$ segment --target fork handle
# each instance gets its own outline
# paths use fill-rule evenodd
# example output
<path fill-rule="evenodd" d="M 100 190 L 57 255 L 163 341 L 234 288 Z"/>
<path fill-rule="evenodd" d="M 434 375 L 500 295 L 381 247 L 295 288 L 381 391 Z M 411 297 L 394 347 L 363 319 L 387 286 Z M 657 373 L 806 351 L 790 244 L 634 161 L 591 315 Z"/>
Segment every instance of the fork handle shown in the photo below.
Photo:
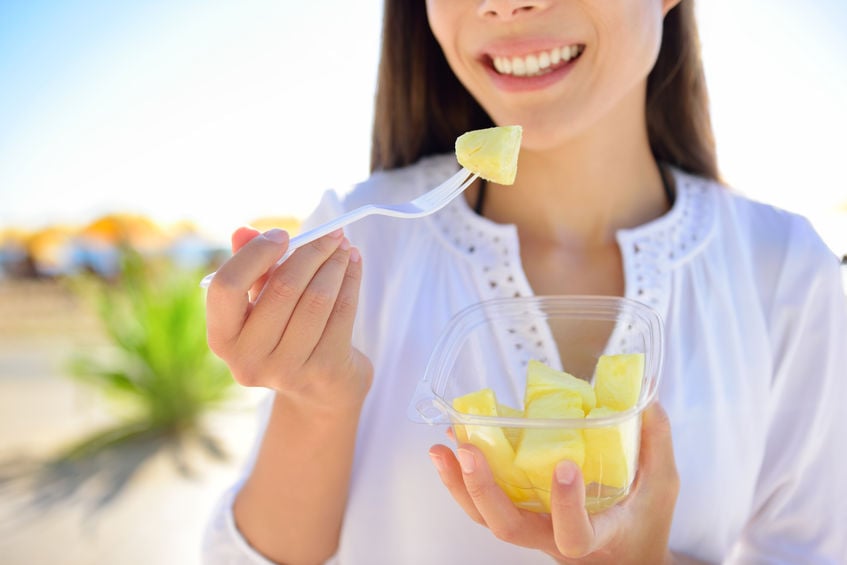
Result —
<path fill-rule="evenodd" d="M 332 220 L 305 232 L 299 234 L 291 239 L 286 253 L 277 261 L 276 266 L 281 265 L 297 249 L 317 239 L 364 217 L 371 215 L 374 211 L 375 206 L 367 204 L 349 211 Z M 216 273 L 216 271 L 205 276 L 200 283 L 200 287 L 204 288 L 208 288 Z"/>
<path fill-rule="evenodd" d="M 277 266 L 282 264 L 297 249 L 336 230 L 371 214 L 374 207 L 368 204 L 349 211 L 325 223 L 291 238 L 287 251 L 277 263 Z"/>

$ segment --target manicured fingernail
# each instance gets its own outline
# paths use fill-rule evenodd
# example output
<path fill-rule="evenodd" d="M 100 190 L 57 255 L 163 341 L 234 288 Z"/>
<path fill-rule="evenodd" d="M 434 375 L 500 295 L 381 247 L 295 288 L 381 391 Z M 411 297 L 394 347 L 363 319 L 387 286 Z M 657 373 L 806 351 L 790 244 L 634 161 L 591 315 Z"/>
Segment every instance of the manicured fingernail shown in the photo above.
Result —
<path fill-rule="evenodd" d="M 445 465 L 442 457 L 438 455 L 430 453 L 429 454 L 433 464 L 438 472 L 441 473 L 445 470 Z"/>
<path fill-rule="evenodd" d="M 555 469 L 555 474 L 556 480 L 560 485 L 568 486 L 572 484 L 576 475 L 576 469 L 575 465 L 569 462 L 560 462 Z"/>
<path fill-rule="evenodd" d="M 361 259 L 361 256 L 359 251 L 357 248 L 353 247 L 351 251 L 350 257 L 350 261 L 354 263 L 358 263 Z"/>
<path fill-rule="evenodd" d="M 343 229 L 340 228 L 330 233 L 329 235 L 334 238 L 339 238 L 343 236 L 344 234 Z"/>
<path fill-rule="evenodd" d="M 470 452 L 464 449 L 457 449 L 457 457 L 459 461 L 462 470 L 464 474 L 470 474 L 474 472 L 476 467 L 476 463 L 474 455 Z"/>
<path fill-rule="evenodd" d="M 276 243 L 283 243 L 287 241 L 289 237 L 287 233 L 283 230 L 277 228 L 273 228 L 263 233 L 264 237 L 269 240 Z"/>
<path fill-rule="evenodd" d="M 346 250 L 350 249 L 351 245 L 348 239 L 344 238 L 340 244 L 339 246 L 341 250 Z"/>

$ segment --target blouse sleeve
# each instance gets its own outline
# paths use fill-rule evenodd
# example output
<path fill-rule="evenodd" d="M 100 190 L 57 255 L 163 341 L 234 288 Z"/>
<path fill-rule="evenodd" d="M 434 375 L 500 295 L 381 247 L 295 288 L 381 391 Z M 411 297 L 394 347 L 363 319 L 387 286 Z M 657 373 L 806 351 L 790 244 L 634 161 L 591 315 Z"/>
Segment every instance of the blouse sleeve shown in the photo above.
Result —
<path fill-rule="evenodd" d="M 770 337 L 775 354 L 769 411 L 768 436 L 753 503 L 753 515 L 725 563 L 738 564 L 840 564 L 847 563 L 847 438 L 847 415 L 843 409 L 847 396 L 847 306 L 837 260 L 805 221 L 795 225 L 789 239 L 789 248 L 775 281 L 770 320 Z"/>
<path fill-rule="evenodd" d="M 201 548 L 202 562 L 206 565 L 274 565 L 249 545 L 236 526 L 232 508 L 235 497 L 253 466 L 270 414 L 273 402 L 273 394 L 269 394 L 267 398 L 261 405 L 258 416 L 259 420 L 258 433 L 251 452 L 245 463 L 241 478 L 222 495 L 206 526 Z M 302 230 L 309 229 L 331 219 L 341 213 L 342 204 L 336 192 L 327 190 L 315 211 L 303 223 Z"/>
<path fill-rule="evenodd" d="M 270 393 L 260 406 L 258 417 L 259 421 L 259 433 L 244 467 L 241 478 L 221 496 L 206 526 L 201 546 L 202 564 L 207 565 L 273 565 L 273 563 L 265 558 L 250 546 L 236 526 L 233 511 L 233 502 L 254 463 L 270 414 L 274 397 Z"/>

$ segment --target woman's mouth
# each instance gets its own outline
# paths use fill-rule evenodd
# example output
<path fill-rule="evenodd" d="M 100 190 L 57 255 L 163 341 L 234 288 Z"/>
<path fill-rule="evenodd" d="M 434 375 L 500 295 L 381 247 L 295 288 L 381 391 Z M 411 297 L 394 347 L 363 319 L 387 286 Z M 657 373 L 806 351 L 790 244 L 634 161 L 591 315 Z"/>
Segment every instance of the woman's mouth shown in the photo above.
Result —
<path fill-rule="evenodd" d="M 534 77 L 550 73 L 566 65 L 580 56 L 584 50 L 585 46 L 581 44 L 573 44 L 537 52 L 523 56 L 491 56 L 490 59 L 494 69 L 500 75 L 519 77 Z"/>

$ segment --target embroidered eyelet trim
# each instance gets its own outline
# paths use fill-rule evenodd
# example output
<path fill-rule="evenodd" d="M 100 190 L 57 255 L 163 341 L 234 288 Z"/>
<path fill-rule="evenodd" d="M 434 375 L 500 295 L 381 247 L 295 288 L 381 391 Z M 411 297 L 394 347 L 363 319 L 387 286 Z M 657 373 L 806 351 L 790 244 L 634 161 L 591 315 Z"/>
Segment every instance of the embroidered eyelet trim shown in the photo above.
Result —
<path fill-rule="evenodd" d="M 640 228 L 622 231 L 617 238 L 626 262 L 625 267 L 627 274 L 627 296 L 657 308 L 663 306 L 668 297 L 669 273 L 674 267 L 685 261 L 707 242 L 712 234 L 714 223 L 714 203 L 707 185 L 702 181 L 680 173 L 676 173 L 677 187 L 677 200 L 671 212 L 655 221 Z"/>
<path fill-rule="evenodd" d="M 708 242 L 714 234 L 716 206 L 712 187 L 708 181 L 674 170 L 677 190 L 677 197 L 674 207 L 669 213 L 646 225 L 630 230 L 622 230 L 618 235 L 618 241 L 623 255 L 626 280 L 626 296 L 650 306 L 664 317 L 668 312 L 672 271 L 698 253 Z M 633 331 L 618 327 L 615 338 L 618 349 L 624 351 L 633 346 L 626 337 Z"/>
<path fill-rule="evenodd" d="M 676 181 L 677 197 L 673 208 L 665 215 L 645 225 L 618 232 L 618 241 L 623 256 L 627 296 L 651 307 L 664 317 L 667 312 L 670 292 L 671 274 L 674 268 L 693 257 L 712 237 L 715 224 L 715 204 L 711 182 L 672 169 Z M 432 226 L 447 246 L 470 262 L 482 300 L 505 297 L 530 296 L 532 292 L 521 265 L 515 226 L 499 225 L 476 215 L 462 198 L 457 198 L 441 211 L 429 217 Z M 558 363 L 558 354 L 551 339 L 531 324 L 526 327 L 502 328 L 502 344 L 511 350 L 510 356 L 517 368 L 524 367 L 531 358 L 554 364 Z M 628 336 L 633 330 L 622 326 L 617 328 L 609 343 L 620 351 L 626 351 L 637 345 Z M 432 182 L 444 175 L 445 171 L 433 167 L 429 171 L 437 174 L 427 181 Z"/>
<path fill-rule="evenodd" d="M 474 274 L 474 280 L 482 300 L 501 298 L 531 296 L 532 292 L 521 266 L 517 234 L 514 226 L 496 224 L 475 214 L 463 199 L 458 198 L 437 214 L 430 216 L 432 224 L 438 235 L 451 249 L 470 264 Z M 557 363 L 558 354 L 551 351 L 553 342 L 540 324 L 530 322 L 526 324 L 496 327 L 497 339 L 504 349 L 514 371 L 522 373 L 531 359 L 536 359 L 549 364 Z"/>

